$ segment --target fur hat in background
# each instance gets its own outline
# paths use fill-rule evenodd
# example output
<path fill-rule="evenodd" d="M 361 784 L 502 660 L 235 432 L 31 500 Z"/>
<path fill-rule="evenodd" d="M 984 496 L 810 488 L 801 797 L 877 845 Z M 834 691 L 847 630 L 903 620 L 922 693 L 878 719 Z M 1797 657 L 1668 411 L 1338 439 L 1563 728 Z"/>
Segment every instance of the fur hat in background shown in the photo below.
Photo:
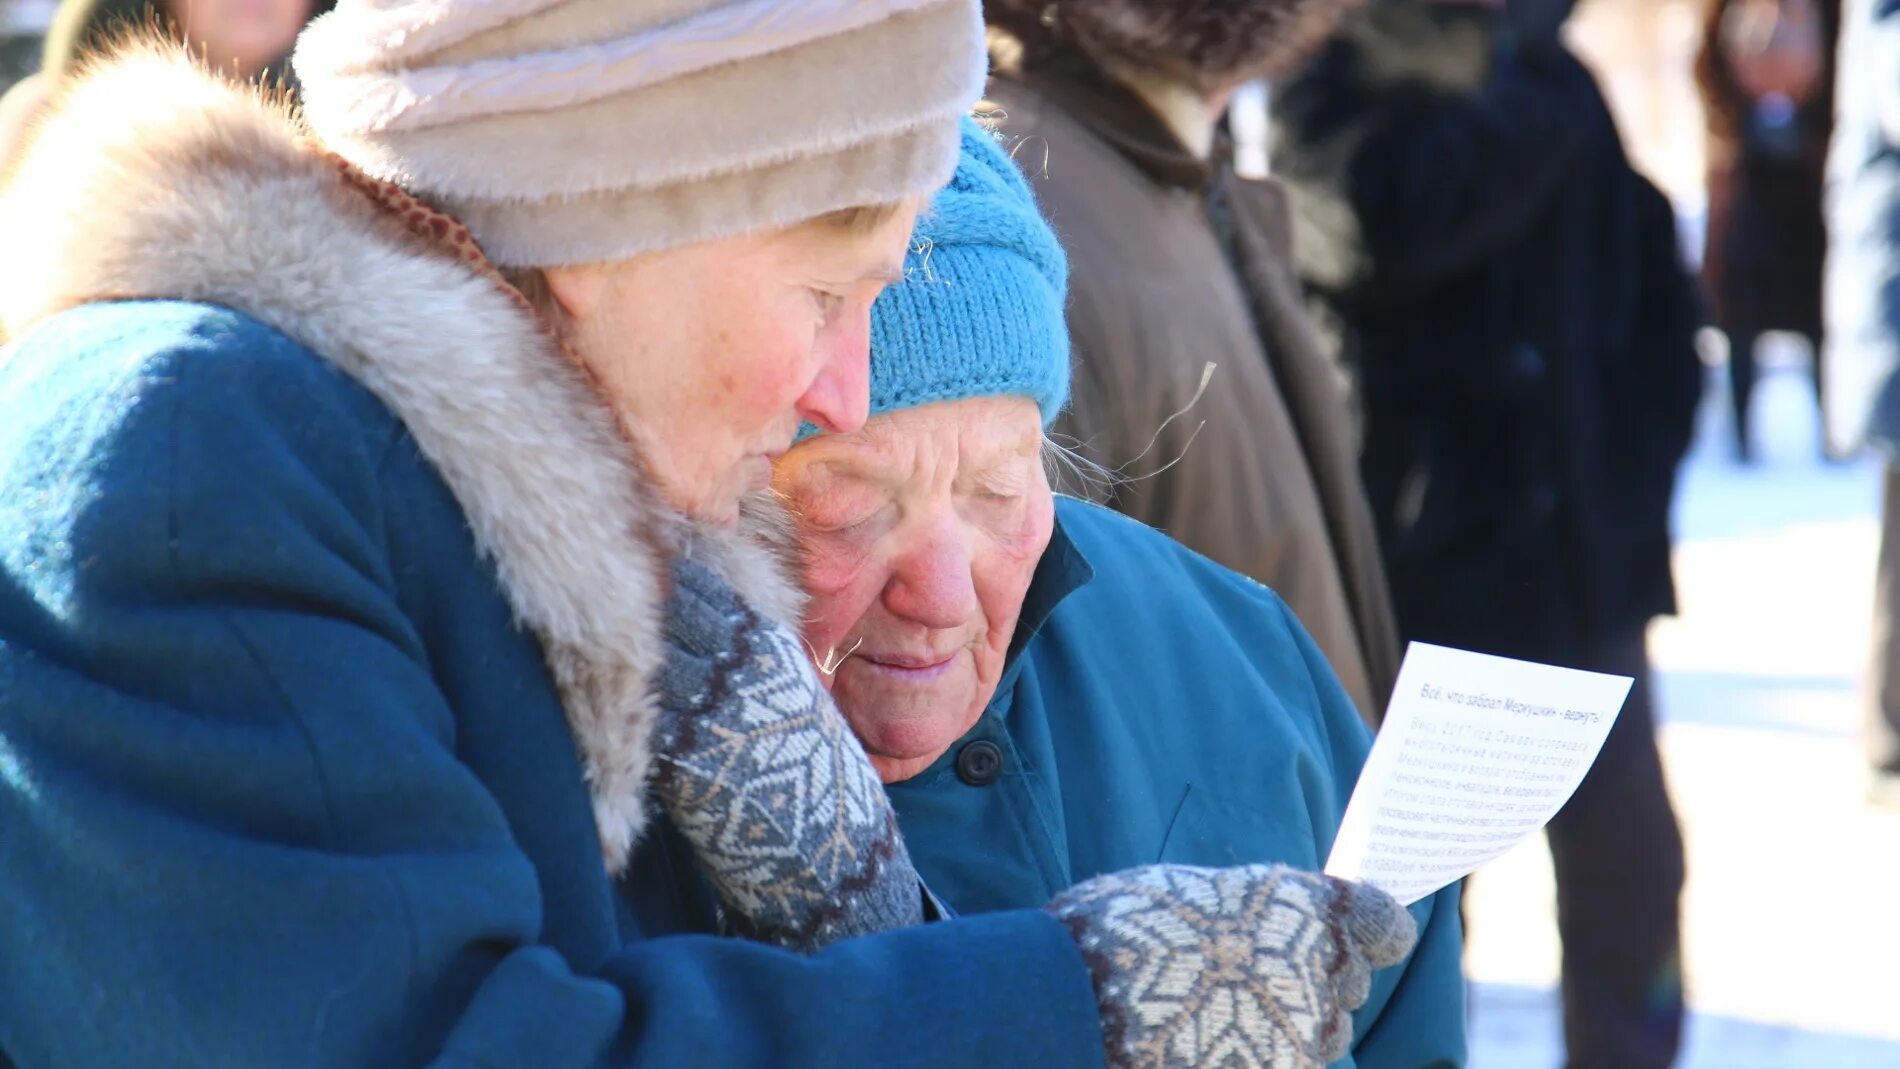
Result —
<path fill-rule="evenodd" d="M 308 124 L 325 145 L 375 177 L 387 179 L 459 216 L 501 267 L 542 267 L 617 260 L 655 250 L 799 223 L 843 209 L 889 203 L 930 193 L 949 178 L 957 160 L 958 119 L 981 94 L 986 69 L 977 0 L 343 0 L 304 32 L 295 55 Z"/>
<path fill-rule="evenodd" d="M 1206 96 L 1227 92 L 1248 81 L 1288 73 L 1331 33 L 1341 15 L 1359 0 L 989 0 L 984 6 L 988 24 L 1012 38 L 1026 64 L 1063 51 L 1076 51 L 1103 66 L 1129 68 L 1157 74 Z"/>

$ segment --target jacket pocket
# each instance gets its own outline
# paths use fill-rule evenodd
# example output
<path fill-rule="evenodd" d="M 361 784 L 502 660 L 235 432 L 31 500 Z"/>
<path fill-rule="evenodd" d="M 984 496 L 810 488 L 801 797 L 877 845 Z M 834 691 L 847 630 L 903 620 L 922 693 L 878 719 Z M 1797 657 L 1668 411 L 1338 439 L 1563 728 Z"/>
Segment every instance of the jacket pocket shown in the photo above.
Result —
<path fill-rule="evenodd" d="M 1303 803 L 1285 812 L 1272 812 L 1255 804 L 1239 801 L 1200 785 L 1190 784 L 1164 837 L 1156 861 L 1166 863 L 1215 867 L 1278 862 L 1302 868 L 1318 867 L 1312 822 Z"/>

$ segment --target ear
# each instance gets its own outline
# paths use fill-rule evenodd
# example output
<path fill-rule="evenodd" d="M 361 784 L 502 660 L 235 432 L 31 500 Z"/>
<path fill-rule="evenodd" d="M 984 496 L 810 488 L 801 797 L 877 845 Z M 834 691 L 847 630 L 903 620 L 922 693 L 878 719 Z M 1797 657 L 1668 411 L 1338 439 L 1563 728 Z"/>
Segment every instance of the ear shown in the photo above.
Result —
<path fill-rule="evenodd" d="M 545 268 L 542 273 L 546 280 L 549 293 L 571 324 L 588 321 L 606 300 L 610 282 L 609 274 L 601 265 L 585 264 Z"/>

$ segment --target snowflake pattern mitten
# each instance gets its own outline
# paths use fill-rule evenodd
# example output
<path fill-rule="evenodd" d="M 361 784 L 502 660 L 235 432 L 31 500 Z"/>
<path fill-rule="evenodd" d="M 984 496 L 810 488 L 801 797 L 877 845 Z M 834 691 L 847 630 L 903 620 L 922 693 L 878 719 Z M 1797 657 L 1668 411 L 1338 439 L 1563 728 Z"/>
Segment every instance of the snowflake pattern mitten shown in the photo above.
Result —
<path fill-rule="evenodd" d="M 1372 970 L 1401 962 L 1417 940 L 1416 925 L 1408 912 L 1379 890 L 1277 865 L 1218 869 L 1157 865 L 1090 879 L 1061 894 L 1046 907 L 1075 937 L 1092 972 L 1112 1069 L 1182 1069 L 1228 1065 L 1283 1069 L 1318 1069 L 1345 1056 L 1353 1039 L 1350 1013 L 1368 999 Z"/>
<path fill-rule="evenodd" d="M 721 899 L 727 918 L 740 935 L 809 952 L 838 940 L 923 922 L 923 891 L 881 783 L 791 631 L 756 614 L 721 578 L 699 563 L 683 560 L 674 565 L 674 593 L 666 609 L 667 660 L 656 682 L 663 716 L 656 737 L 655 792 Z"/>

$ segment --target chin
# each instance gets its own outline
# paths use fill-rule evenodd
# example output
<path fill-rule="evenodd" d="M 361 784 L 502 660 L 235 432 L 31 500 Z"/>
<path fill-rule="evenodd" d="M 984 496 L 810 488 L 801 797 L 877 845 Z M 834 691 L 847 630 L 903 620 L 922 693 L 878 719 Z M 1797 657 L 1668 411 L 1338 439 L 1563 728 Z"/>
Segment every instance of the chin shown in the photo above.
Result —
<path fill-rule="evenodd" d="M 691 520 L 704 525 L 729 528 L 737 525 L 740 518 L 742 501 L 749 491 L 739 471 L 735 469 L 713 486 L 662 486 L 662 495 L 678 511 Z"/>
<path fill-rule="evenodd" d="M 849 659 L 834 679 L 834 696 L 854 732 L 870 753 L 886 762 L 933 761 L 967 732 L 981 716 L 982 707 L 973 705 L 971 688 L 966 681 L 948 681 L 946 686 L 923 688 L 903 687 L 877 677 L 860 662 Z"/>
<path fill-rule="evenodd" d="M 894 738 L 860 739 L 879 779 L 886 784 L 901 782 L 921 774 L 952 748 L 962 732 L 910 736 L 900 733 Z"/>
<path fill-rule="evenodd" d="M 695 522 L 709 527 L 732 528 L 737 527 L 740 517 L 740 506 L 737 498 L 698 502 L 681 510 L 687 518 Z"/>
<path fill-rule="evenodd" d="M 928 763 L 949 749 L 967 729 L 948 716 L 926 724 L 877 724 L 863 741 L 867 751 L 887 761 L 919 761 Z"/>

